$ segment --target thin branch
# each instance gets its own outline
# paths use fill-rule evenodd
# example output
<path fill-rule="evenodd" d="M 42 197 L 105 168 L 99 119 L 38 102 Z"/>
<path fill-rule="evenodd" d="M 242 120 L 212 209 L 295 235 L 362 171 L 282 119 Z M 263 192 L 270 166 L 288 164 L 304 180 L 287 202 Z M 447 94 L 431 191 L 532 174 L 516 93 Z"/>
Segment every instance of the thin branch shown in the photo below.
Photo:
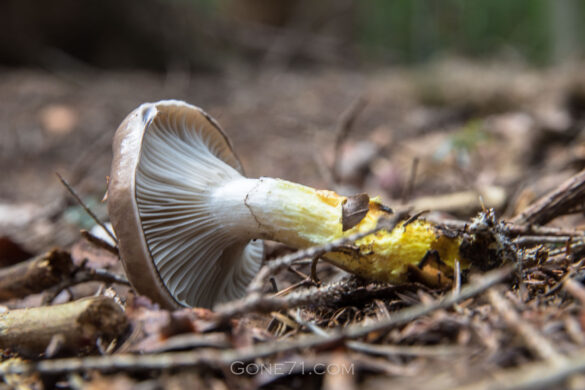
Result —
<path fill-rule="evenodd" d="M 281 294 L 275 295 L 262 295 L 259 293 L 252 293 L 242 299 L 225 304 L 219 307 L 214 313 L 217 317 L 218 321 L 221 322 L 236 316 L 251 312 L 268 312 L 292 308 L 309 304 L 321 305 L 338 301 L 334 298 L 340 295 L 347 290 L 346 282 L 341 281 L 318 287 L 312 287 L 298 291 L 294 291 L 285 296 Z M 302 283 L 309 280 L 305 279 Z"/>
<path fill-rule="evenodd" d="M 454 278 L 453 293 L 454 295 L 458 295 L 460 293 L 461 289 L 461 268 L 459 260 L 456 259 L 454 263 Z"/>
<path fill-rule="evenodd" d="M 513 240 L 514 244 L 520 247 L 532 246 L 546 244 L 566 244 L 571 238 L 571 236 L 522 236 Z"/>
<path fill-rule="evenodd" d="M 417 345 L 413 346 L 395 345 L 381 345 L 355 341 L 348 341 L 346 344 L 353 350 L 374 355 L 391 356 L 429 357 L 440 357 L 457 355 L 463 353 L 463 348 L 455 346 L 443 346 L 439 345 L 435 346 L 429 346 Z"/>
<path fill-rule="evenodd" d="M 208 333 L 204 334 L 194 333 L 185 333 L 183 334 L 179 334 L 162 341 L 153 348 L 151 352 L 156 353 L 166 352 L 174 350 L 184 350 L 188 348 L 217 348 L 215 349 L 229 348 L 231 345 L 227 336 L 223 333 Z"/>
<path fill-rule="evenodd" d="M 549 361 L 534 363 L 528 363 L 518 368 L 503 370 L 490 374 L 490 379 L 484 379 L 474 383 L 457 388 L 456 390 L 509 390 L 532 389 L 548 389 L 564 381 L 573 375 L 581 372 L 585 370 L 585 349 L 581 349 L 569 357 L 559 365 L 551 365 Z"/>
<path fill-rule="evenodd" d="M 298 288 L 306 286 L 315 286 L 315 284 L 310 278 L 306 278 L 302 280 L 287 287 L 282 290 L 281 290 L 274 294 L 276 296 L 284 296 L 297 289 Z"/>
<path fill-rule="evenodd" d="M 522 319 L 519 315 L 504 297 L 497 290 L 493 289 L 488 292 L 488 297 L 491 303 L 502 316 L 507 325 L 511 327 L 518 335 L 520 335 L 530 350 L 541 359 L 546 360 L 554 364 L 560 364 L 564 362 L 566 358 L 562 355 L 558 353 L 552 343 L 541 335 L 532 325 Z"/>
<path fill-rule="evenodd" d="M 349 340 L 345 342 L 346 346 L 356 351 L 374 355 L 393 356 L 403 356 L 428 357 L 447 356 L 462 352 L 462 349 L 457 347 L 433 346 L 413 346 L 391 345 L 380 345 L 357 341 Z M 326 331 L 314 323 L 309 321 L 305 321 L 301 318 L 299 308 L 293 317 L 297 323 L 308 328 L 313 333 L 319 335 L 328 337 L 329 335 Z"/>
<path fill-rule="evenodd" d="M 585 200 L 585 171 L 582 171 L 567 180 L 558 187 L 541 198 L 526 209 L 521 213 L 512 219 L 511 223 L 520 224 L 530 224 L 543 225 L 549 222 L 555 218 L 568 213 Z"/>
<path fill-rule="evenodd" d="M 106 241 L 100 238 L 93 235 L 86 230 L 82 229 L 80 232 L 81 236 L 90 243 L 97 247 L 105 250 L 113 254 L 119 258 L 119 252 L 117 247 L 111 245 Z"/>
<path fill-rule="evenodd" d="M 534 235 L 545 236 L 561 236 L 574 237 L 585 236 L 585 231 L 576 229 L 564 229 L 553 227 L 521 224 L 522 225 L 505 221 L 501 221 L 504 223 L 504 228 L 507 233 L 512 236 Z M 475 233 L 470 228 L 468 221 L 450 220 L 435 221 L 446 227 L 460 231 L 468 231 L 471 233 Z"/>
<path fill-rule="evenodd" d="M 564 281 L 563 286 L 569 293 L 579 300 L 582 306 L 585 306 L 585 289 L 582 285 L 582 284 L 570 278 L 568 278 L 568 279 Z"/>
<path fill-rule="evenodd" d="M 75 199 L 79 204 L 94 221 L 105 230 L 107 234 L 111 237 L 116 244 L 119 243 L 117 239 L 110 231 L 105 225 L 93 212 L 83 201 L 80 197 L 67 181 L 58 173 L 56 174 L 61 182 Z"/>
<path fill-rule="evenodd" d="M 70 276 L 64 279 L 58 284 L 46 290 L 47 294 L 44 298 L 45 303 L 53 301 L 60 292 L 75 285 L 94 281 L 109 284 L 119 284 L 127 286 L 131 286 L 129 282 L 124 276 L 112 273 L 103 269 L 96 269 L 81 267 Z"/>
<path fill-rule="evenodd" d="M 395 313 L 388 319 L 368 325 L 350 326 L 344 333 L 347 338 L 355 338 L 364 336 L 372 332 L 381 332 L 397 326 L 405 324 L 417 318 L 437 310 L 448 308 L 454 304 L 463 301 L 479 294 L 491 287 L 503 281 L 509 277 L 515 267 L 508 266 L 484 274 L 482 277 L 462 288 L 458 295 L 451 293 L 447 295 L 442 299 L 426 304 L 421 304 L 401 310 Z"/>
<path fill-rule="evenodd" d="M 317 256 L 312 259 L 310 273 L 310 277 L 313 283 L 318 284 L 316 285 L 320 284 L 320 280 L 318 279 L 317 270 L 317 266 L 320 258 L 321 257 Z"/>

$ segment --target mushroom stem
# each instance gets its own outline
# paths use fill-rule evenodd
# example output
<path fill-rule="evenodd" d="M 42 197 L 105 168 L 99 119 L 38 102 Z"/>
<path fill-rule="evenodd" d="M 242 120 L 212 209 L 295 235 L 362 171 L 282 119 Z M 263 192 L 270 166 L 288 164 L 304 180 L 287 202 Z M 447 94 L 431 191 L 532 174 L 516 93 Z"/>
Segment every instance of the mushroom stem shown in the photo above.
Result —
<path fill-rule="evenodd" d="M 354 234 L 366 232 L 375 228 L 379 219 L 389 212 L 376 198 L 369 200 L 363 218 L 351 228 L 343 230 L 343 205 L 349 199 L 332 191 L 316 190 L 310 187 L 279 179 L 266 178 L 250 179 L 242 177 L 228 182 L 216 190 L 214 198 L 217 199 L 215 214 L 224 216 L 222 223 L 246 238 L 261 238 L 274 240 L 296 248 L 304 248 L 315 245 L 319 245 Z M 390 232 L 383 230 L 357 241 L 355 247 L 327 254 L 324 259 L 339 267 L 364 278 L 386 282 L 405 282 L 409 266 L 417 266 L 425 257 L 429 251 L 437 251 L 441 263 L 453 268 L 455 261 L 459 261 L 463 266 L 467 266 L 467 262 L 459 256 L 460 239 L 443 236 L 431 223 L 418 220 L 405 225 L 400 224 Z"/>

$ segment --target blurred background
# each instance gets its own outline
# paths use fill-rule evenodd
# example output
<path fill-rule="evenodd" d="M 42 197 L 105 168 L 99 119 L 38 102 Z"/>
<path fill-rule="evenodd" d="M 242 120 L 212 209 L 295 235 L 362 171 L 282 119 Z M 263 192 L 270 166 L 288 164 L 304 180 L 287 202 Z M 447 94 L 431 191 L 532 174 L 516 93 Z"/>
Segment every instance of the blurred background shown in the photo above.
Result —
<path fill-rule="evenodd" d="M 364 64 L 393 65 L 400 64 L 417 65 L 449 54 L 484 60 L 488 58 L 512 59 L 542 65 L 578 58 L 582 53 L 584 3 L 578 0 L 519 0 L 512 2 L 501 0 L 468 2 L 464 0 L 421 1 L 377 0 L 360 1 L 258 0 L 158 0 L 92 1 L 57 0 L 50 3 L 32 0 L 4 0 L 1 5 L 2 36 L 0 42 L 2 65 L 71 68 L 86 66 L 111 69 L 147 69 L 163 73 L 177 67 L 200 71 L 226 68 L 225 62 L 242 61 L 252 65 L 264 61 L 293 65 L 307 64 L 348 65 L 360 66 Z"/>
<path fill-rule="evenodd" d="M 419 0 L 99 0 L 1 0 L 0 5 L 0 137 L 0 235 L 4 243 L 15 244 L 30 252 L 75 241 L 80 227 L 89 228 L 94 224 L 66 193 L 54 173 L 61 173 L 101 218 L 108 219 L 101 199 L 106 190 L 112 135 L 123 117 L 142 102 L 170 98 L 182 99 L 200 106 L 217 118 L 231 138 L 250 176 L 275 176 L 345 193 L 364 191 L 381 196 L 388 204 L 409 203 L 466 219 L 480 207 L 479 199 L 508 216 L 585 165 L 585 78 L 582 61 L 585 49 L 585 2 L 574 0 L 447 0 L 430 2 Z"/>

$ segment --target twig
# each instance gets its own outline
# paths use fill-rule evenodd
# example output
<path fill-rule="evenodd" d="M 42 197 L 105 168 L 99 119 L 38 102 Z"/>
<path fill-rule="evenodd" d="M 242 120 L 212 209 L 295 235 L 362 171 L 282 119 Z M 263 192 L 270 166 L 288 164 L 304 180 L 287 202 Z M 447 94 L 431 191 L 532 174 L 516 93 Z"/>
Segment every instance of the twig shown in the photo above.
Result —
<path fill-rule="evenodd" d="M 414 346 L 392 345 L 380 345 L 354 341 L 348 341 L 346 344 L 355 351 L 363 352 L 374 355 L 393 356 L 427 357 L 442 357 L 455 355 L 463 352 L 462 348 L 455 346 L 424 346 L 420 345 Z"/>
<path fill-rule="evenodd" d="M 346 282 L 337 282 L 318 287 L 312 287 L 299 291 L 290 292 L 287 296 L 277 295 L 262 295 L 258 293 L 252 293 L 242 299 L 225 304 L 219 307 L 215 312 L 218 321 L 221 322 L 236 316 L 251 312 L 268 312 L 292 308 L 309 304 L 313 304 L 317 305 L 331 303 L 337 300 L 333 298 L 340 295 L 347 290 Z M 305 282 L 306 279 L 301 282 Z"/>
<path fill-rule="evenodd" d="M 79 204 L 94 221 L 105 230 L 107 234 L 111 237 L 116 244 L 118 243 L 117 239 L 109 230 L 105 225 L 91 210 L 83 201 L 76 192 L 64 178 L 58 173 L 56 174 L 61 182 L 66 188 Z"/>
<path fill-rule="evenodd" d="M 429 213 L 429 210 L 422 210 L 417 212 L 408 218 L 402 225 L 403 228 L 406 228 L 406 226 L 412 223 L 417 220 L 423 215 Z"/>
<path fill-rule="evenodd" d="M 519 255 L 518 258 L 519 259 L 516 272 L 517 277 L 516 278 L 518 286 L 517 291 L 518 295 L 522 301 L 526 301 L 527 299 L 528 290 L 526 285 L 525 274 L 526 276 L 525 269 L 525 264 L 527 261 L 528 257 L 527 257 L 524 249 L 519 249 L 518 252 Z M 537 251 L 533 251 L 535 259 L 538 253 L 538 249 Z"/>
<path fill-rule="evenodd" d="M 585 236 L 585 231 L 573 229 L 562 229 L 554 227 L 531 225 L 520 225 L 509 222 L 503 221 L 506 233 L 512 236 L 532 235 L 547 236 L 559 236 L 574 237 Z M 440 220 L 442 221 L 435 221 L 446 227 L 460 231 L 468 231 L 471 233 L 475 232 L 469 229 L 469 222 L 456 220 Z"/>
<path fill-rule="evenodd" d="M 83 152 L 77 155 L 76 160 L 71 164 L 72 168 L 68 175 L 70 184 L 72 187 L 78 184 L 91 170 L 96 161 L 106 153 L 110 151 L 113 133 L 108 131 L 102 131 L 95 138 L 90 140 L 88 143 L 92 147 L 84 148 Z M 97 73 L 98 70 L 92 68 L 91 73 Z M 84 62 L 83 66 L 88 66 Z"/>
<path fill-rule="evenodd" d="M 507 325 L 511 327 L 517 334 L 521 336 L 528 347 L 533 353 L 541 359 L 546 360 L 557 365 L 562 364 L 566 358 L 556 351 L 555 347 L 545 338 L 530 324 L 523 320 L 502 295 L 494 289 L 487 292 L 491 303 L 502 316 Z"/>
<path fill-rule="evenodd" d="M 513 240 L 514 244 L 515 244 L 521 247 L 531 246 L 543 244 L 566 244 L 571 238 L 571 236 L 523 236 L 517 238 Z"/>
<path fill-rule="evenodd" d="M 166 352 L 174 350 L 184 350 L 188 348 L 215 348 L 220 349 L 225 348 L 229 348 L 230 344 L 228 338 L 225 333 L 208 333 L 204 334 L 194 333 L 186 333 L 173 336 L 157 344 L 151 351 L 153 353 L 157 353 Z"/>
<path fill-rule="evenodd" d="M 556 189 L 548 193 L 511 220 L 512 223 L 519 224 L 530 224 L 543 225 L 557 217 L 566 214 L 585 200 L 585 171 L 582 171 L 564 182 Z"/>
<path fill-rule="evenodd" d="M 460 263 L 458 259 L 456 259 L 454 265 L 454 278 L 453 293 L 454 295 L 458 295 L 460 293 L 461 289 L 461 268 Z"/>
<path fill-rule="evenodd" d="M 191 367 L 203 364 L 229 365 L 234 362 L 246 362 L 284 352 L 306 348 L 331 345 L 335 345 L 346 339 L 351 339 L 361 337 L 373 332 L 386 331 L 394 327 L 402 325 L 434 311 L 447 308 L 458 302 L 474 297 L 509 277 L 512 271 L 512 267 L 506 267 L 485 274 L 474 282 L 462 289 L 460 294 L 456 296 L 451 294 L 442 299 L 426 304 L 422 304 L 398 311 L 391 318 L 368 325 L 352 325 L 339 332 L 330 333 L 330 336 L 312 335 L 292 341 L 285 341 L 269 342 L 238 349 L 228 349 L 220 351 L 204 349 L 192 351 L 151 355 L 136 355 L 124 354 L 49 360 L 34 362 L 9 361 L 0 365 L 0 375 L 29 373 L 34 372 L 49 374 L 72 372 L 87 370 L 143 370 Z M 585 351 L 580 360 L 579 370 L 585 368 Z"/>
<path fill-rule="evenodd" d="M 585 288 L 579 283 L 570 278 L 566 280 L 565 280 L 563 284 L 563 287 L 572 295 L 579 300 L 582 306 L 585 306 Z"/>
<path fill-rule="evenodd" d="M 534 234 L 546 236 L 565 236 L 574 237 L 585 236 L 585 231 L 576 229 L 563 229 L 555 227 L 532 225 L 520 225 L 514 224 L 510 222 L 504 222 L 506 230 L 511 234 L 518 235 L 527 235 Z"/>
<path fill-rule="evenodd" d="M 302 280 L 287 287 L 282 290 L 279 291 L 273 295 L 278 296 L 283 296 L 288 294 L 292 291 L 298 288 L 303 286 L 310 285 L 314 286 L 315 285 L 313 281 L 309 278 L 306 278 Z"/>
<path fill-rule="evenodd" d="M 356 351 L 375 355 L 392 356 L 401 355 L 399 356 L 433 357 L 451 355 L 462 352 L 462 348 L 440 346 L 436 347 L 424 346 L 413 346 L 379 345 L 357 341 L 349 340 L 345 342 L 346 346 Z M 303 321 L 298 310 L 297 313 L 293 316 L 299 324 L 305 326 L 315 334 L 327 337 L 329 337 L 329 334 L 319 326 L 309 321 Z"/>
<path fill-rule="evenodd" d="M 427 305 L 423 304 L 418 305 L 407 308 L 394 313 L 389 319 L 368 325 L 352 326 L 348 328 L 344 333 L 347 338 L 355 338 L 364 336 L 372 332 L 380 332 L 409 322 L 417 318 L 437 310 L 449 308 L 453 304 L 463 301 L 472 297 L 503 281 L 510 276 L 514 267 L 508 266 L 486 273 L 474 282 L 461 289 L 460 293 L 457 295 L 450 293 L 440 300 L 435 301 Z"/>
<path fill-rule="evenodd" d="M 559 262 L 563 262 L 567 259 L 571 259 L 573 260 L 577 259 L 582 255 L 585 248 L 585 242 L 580 240 L 566 246 L 554 248 L 550 248 L 548 252 L 548 258 L 547 262 L 552 262 L 550 263 Z M 569 252 L 569 255 L 566 253 Z"/>
<path fill-rule="evenodd" d="M 335 183 L 339 183 L 341 179 L 341 173 L 342 147 L 350 133 L 357 118 L 367 104 L 367 100 L 362 96 L 360 96 L 345 110 L 341 116 L 337 127 L 334 148 L 334 159 L 332 167 L 332 177 Z"/>
<path fill-rule="evenodd" d="M 293 317 L 297 323 L 310 329 L 312 333 L 326 337 L 329 337 L 329 334 L 324 330 L 317 325 L 312 322 L 308 321 L 304 321 L 301 316 L 300 309 L 298 309 Z"/>
<path fill-rule="evenodd" d="M 286 269 L 290 272 L 296 275 L 303 280 L 306 280 L 311 278 L 309 277 L 311 276 L 307 275 L 298 269 L 295 268 L 291 266 L 290 266 Z M 311 262 L 312 264 L 312 260 L 311 258 Z"/>
<path fill-rule="evenodd" d="M 567 273 L 552 287 L 547 290 L 543 295 L 544 297 L 554 294 L 563 287 L 567 289 L 570 293 L 571 293 L 575 292 L 569 290 L 570 286 L 567 286 L 566 282 L 573 278 L 575 276 L 576 272 L 574 268 L 575 267 L 571 267 Z M 572 285 L 576 282 L 572 282 L 570 284 Z M 582 260 L 579 262 L 581 263 L 584 261 Z M 580 297 L 575 296 L 578 298 Z"/>
<path fill-rule="evenodd" d="M 320 258 L 321 257 L 317 256 L 312 259 L 310 273 L 310 277 L 313 283 L 317 284 L 317 286 L 320 282 L 318 278 L 317 271 L 317 266 Z"/>
<path fill-rule="evenodd" d="M 81 236 L 96 247 L 103 249 L 113 254 L 119 258 L 119 252 L 117 248 L 111 245 L 106 241 L 100 238 L 93 235 L 88 231 L 84 229 L 80 231 Z"/>
<path fill-rule="evenodd" d="M 287 327 L 295 330 L 299 328 L 297 324 L 286 315 L 282 313 L 275 311 L 271 312 L 271 316 L 277 321 L 281 323 L 281 327 L 284 331 Z"/>
<path fill-rule="evenodd" d="M 52 302 L 60 292 L 75 285 L 95 281 L 110 284 L 118 284 L 130 286 L 129 281 L 124 276 L 115 274 L 103 269 L 93 269 L 82 266 L 73 272 L 73 274 L 66 278 L 56 285 L 47 290 L 47 295 L 43 298 L 44 303 Z"/>
<path fill-rule="evenodd" d="M 585 349 L 581 349 L 567 358 L 566 360 L 559 365 L 551 365 L 549 361 L 526 364 L 518 368 L 505 370 L 490 374 L 490 378 L 481 380 L 471 384 L 457 388 L 456 390 L 510 390 L 533 389 L 550 389 L 555 385 L 564 381 L 571 376 L 579 373 L 585 370 Z"/>

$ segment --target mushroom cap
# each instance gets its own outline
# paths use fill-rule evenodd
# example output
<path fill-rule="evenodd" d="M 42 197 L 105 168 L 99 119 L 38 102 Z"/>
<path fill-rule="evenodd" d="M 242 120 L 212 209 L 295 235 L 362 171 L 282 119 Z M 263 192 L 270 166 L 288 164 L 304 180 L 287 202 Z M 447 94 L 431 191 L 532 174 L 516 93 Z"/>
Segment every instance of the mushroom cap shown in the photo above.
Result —
<path fill-rule="evenodd" d="M 211 307 L 217 303 L 240 297 L 260 267 L 263 254 L 262 242 L 233 234 L 215 219 L 210 200 L 214 188 L 228 181 L 243 177 L 242 167 L 227 138 L 216 121 L 199 108 L 180 101 L 168 100 L 143 104 L 128 115 L 116 131 L 113 144 L 113 159 L 108 190 L 108 209 L 111 221 L 119 242 L 119 250 L 129 281 L 138 293 L 145 295 L 166 308 L 189 306 Z"/>

